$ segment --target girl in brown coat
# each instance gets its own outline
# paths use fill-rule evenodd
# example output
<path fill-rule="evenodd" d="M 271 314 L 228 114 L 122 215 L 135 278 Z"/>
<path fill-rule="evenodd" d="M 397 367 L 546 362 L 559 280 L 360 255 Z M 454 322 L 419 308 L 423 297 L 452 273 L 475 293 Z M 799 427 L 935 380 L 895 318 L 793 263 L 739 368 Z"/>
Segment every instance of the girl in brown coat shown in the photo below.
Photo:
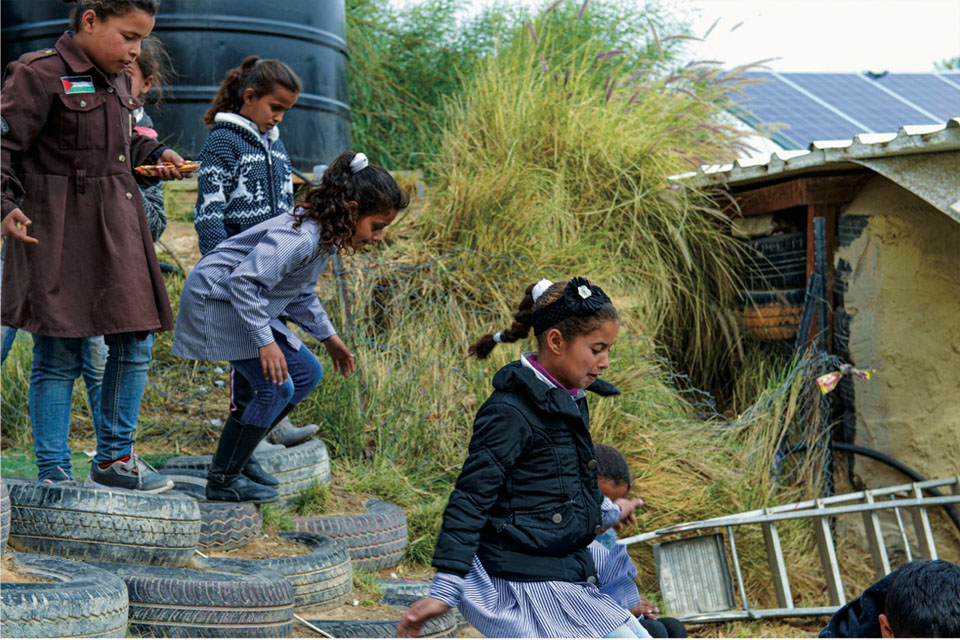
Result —
<path fill-rule="evenodd" d="M 130 78 L 124 71 L 140 54 L 140 43 L 152 31 L 160 0 L 79 0 L 72 17 L 72 32 L 66 32 L 52 48 L 24 55 L 7 67 L 2 94 L 2 200 L 2 233 L 9 239 L 3 273 L 2 323 L 35 334 L 29 400 L 40 481 L 71 482 L 68 437 L 72 386 L 81 369 L 80 347 L 83 337 L 105 335 L 108 353 L 102 389 L 101 418 L 97 427 L 97 453 L 91 468 L 90 481 L 107 486 L 161 492 L 173 485 L 132 453 L 133 437 L 152 352 L 152 333 L 172 328 L 172 316 L 132 167 L 166 161 L 180 167 L 184 160 L 171 149 L 133 132 L 133 112 L 140 104 L 130 93 Z M 164 169 L 161 178 L 182 178 L 177 168 Z"/>

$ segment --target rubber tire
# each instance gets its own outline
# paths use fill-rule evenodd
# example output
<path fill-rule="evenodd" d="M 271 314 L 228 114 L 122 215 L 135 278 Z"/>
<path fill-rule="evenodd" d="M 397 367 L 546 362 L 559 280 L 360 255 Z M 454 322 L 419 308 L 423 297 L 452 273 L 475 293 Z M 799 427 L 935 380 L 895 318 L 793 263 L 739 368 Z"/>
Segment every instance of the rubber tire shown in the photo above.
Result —
<path fill-rule="evenodd" d="M 328 485 L 331 480 L 329 455 L 325 444 L 320 439 L 312 439 L 294 447 L 255 455 L 257 459 L 265 470 L 276 478 L 280 483 L 276 488 L 281 500 L 289 500 L 297 496 L 315 482 L 322 485 Z M 177 470 L 186 469 L 205 471 L 209 468 L 212 455 L 179 457 L 168 460 L 162 472 L 170 472 L 176 474 Z"/>
<path fill-rule="evenodd" d="M 4 479 L 0 476 L 0 554 L 6 549 L 10 528 L 11 511 L 9 495 Z"/>
<path fill-rule="evenodd" d="M 795 253 L 799 251 L 805 252 L 807 243 L 806 232 L 800 231 L 798 232 L 784 233 L 749 239 L 747 243 L 750 249 L 757 253 L 773 258 L 780 255 Z"/>
<path fill-rule="evenodd" d="M 201 517 L 201 531 L 198 548 L 202 550 L 227 550 L 241 546 L 259 537 L 262 533 L 262 511 L 260 506 L 251 503 L 209 502 L 205 500 L 206 472 L 192 469 L 181 469 L 167 476 L 174 481 L 174 490 L 190 495 L 198 501 Z"/>
<path fill-rule="evenodd" d="M 339 620 L 308 620 L 310 623 L 337 638 L 381 638 L 396 637 L 399 621 L 399 615 L 397 619 L 374 621 Z M 421 630 L 419 637 L 458 637 L 458 609 L 451 609 L 444 614 L 427 622 Z M 420 597 L 412 595 L 402 595 L 390 602 L 386 602 L 381 598 L 381 603 L 396 607 L 404 611 Z"/>
<path fill-rule="evenodd" d="M 740 291 L 739 295 L 742 302 L 749 306 L 755 305 L 757 306 L 761 305 L 776 304 L 786 307 L 799 305 L 803 304 L 806 292 L 805 289 L 790 289 L 786 290 L 771 290 L 749 291 Z"/>
<path fill-rule="evenodd" d="M 323 610 L 338 606 L 346 601 L 353 587 L 352 567 L 346 545 L 342 542 L 325 536 L 302 532 L 280 532 L 279 537 L 311 547 L 313 551 L 304 555 L 280 558 L 255 559 L 235 558 L 196 558 L 193 564 L 207 571 L 253 573 L 265 571 L 275 571 L 287 577 L 294 589 L 295 597 L 295 607 L 299 609 L 308 607 Z"/>
<path fill-rule="evenodd" d="M 199 542 L 201 525 L 199 507 L 193 498 L 175 491 L 159 495 L 116 489 L 102 489 L 77 486 L 44 484 L 34 480 L 6 478 L 11 505 L 10 545 L 20 551 L 56 555 L 78 560 L 133 563 L 172 566 L 184 566 L 190 561 Z"/>
<path fill-rule="evenodd" d="M 52 556 L 35 554 L 12 554 L 17 570 L 27 574 L 53 578 L 54 582 L 26 583 L 3 582 L 1 590 L 0 637 L 122 637 L 126 635 L 128 619 L 128 597 L 126 585 L 121 579 L 91 565 Z"/>
<path fill-rule="evenodd" d="M 294 523 L 298 531 L 304 531 L 320 534 L 344 541 L 348 547 L 354 567 L 371 571 L 398 566 L 408 546 L 408 528 L 404 511 L 399 507 L 390 503 L 373 499 L 365 502 L 366 513 L 358 515 L 336 516 L 312 516 L 295 518 Z"/>
<path fill-rule="evenodd" d="M 372 621 L 332 620 L 307 620 L 312 624 L 321 629 L 335 638 L 396 638 L 399 618 L 394 620 Z M 455 638 L 459 636 L 456 620 L 452 615 L 452 611 L 428 621 L 421 630 L 419 637 Z"/>
<path fill-rule="evenodd" d="M 425 581 L 394 579 L 381 579 L 376 582 L 383 590 L 383 594 L 380 599 L 381 604 L 399 607 L 406 609 L 415 601 L 428 596 L 433 581 Z M 451 611 L 455 617 L 457 627 L 460 631 L 471 626 L 456 608 Z"/>
<path fill-rule="evenodd" d="M 247 574 L 226 573 L 111 563 L 97 563 L 99 567 L 122 579 L 126 584 L 130 601 L 129 624 L 133 633 L 141 636 L 185 638 L 196 637 L 288 637 L 292 635 L 294 595 L 293 588 L 285 577 L 277 573 Z"/>

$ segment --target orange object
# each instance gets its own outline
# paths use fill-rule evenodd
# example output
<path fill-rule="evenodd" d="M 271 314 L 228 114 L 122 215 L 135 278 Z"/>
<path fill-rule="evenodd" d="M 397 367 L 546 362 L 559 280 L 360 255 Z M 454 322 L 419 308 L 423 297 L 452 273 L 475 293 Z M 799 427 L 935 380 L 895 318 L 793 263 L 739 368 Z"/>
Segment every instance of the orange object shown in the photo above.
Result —
<path fill-rule="evenodd" d="M 142 165 L 135 167 L 135 170 L 142 175 L 148 177 L 157 177 L 161 168 L 175 168 L 174 164 L 169 162 L 165 162 L 158 165 Z M 178 168 L 181 173 L 190 173 L 196 171 L 200 166 L 200 162 L 186 161 Z"/>

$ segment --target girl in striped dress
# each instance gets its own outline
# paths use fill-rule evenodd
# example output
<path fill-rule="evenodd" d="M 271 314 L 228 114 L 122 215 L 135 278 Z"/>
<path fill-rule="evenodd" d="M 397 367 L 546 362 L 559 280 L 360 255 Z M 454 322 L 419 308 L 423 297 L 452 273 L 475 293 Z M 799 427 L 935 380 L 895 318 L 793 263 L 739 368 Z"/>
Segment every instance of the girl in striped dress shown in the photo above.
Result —
<path fill-rule="evenodd" d="M 191 273 L 182 291 L 172 350 L 175 355 L 202 361 L 227 361 L 253 387 L 255 395 L 239 417 L 229 416 L 210 466 L 205 496 L 211 501 L 268 502 L 278 499 L 276 490 L 257 480 L 266 473 L 249 458 L 270 427 L 280 421 L 318 384 L 322 371 L 316 357 L 278 317 L 286 315 L 324 345 L 337 371 L 348 377 L 355 369 L 354 356 L 337 335 L 314 290 L 328 259 L 342 250 L 354 250 L 381 241 L 383 231 L 408 204 L 408 196 L 384 169 L 370 165 L 363 153 L 344 152 L 334 160 L 324 174 L 320 185 L 310 188 L 296 209 L 266 220 L 223 241 L 204 256 Z"/>
<path fill-rule="evenodd" d="M 648 637 L 629 612 L 597 587 L 615 568 L 606 567 L 609 553 L 593 539 L 618 521 L 632 523 L 639 500 L 605 498 L 598 489 L 597 462 L 589 431 L 589 418 L 584 389 L 606 396 L 620 392 L 600 377 L 609 365 L 608 355 L 619 329 L 619 315 L 604 292 L 583 277 L 555 284 L 545 279 L 528 287 L 510 329 L 485 336 L 470 348 L 472 354 L 484 359 L 497 344 L 527 337 L 532 327 L 539 348 L 498 371 L 493 380 L 494 392 L 477 413 L 468 455 L 447 506 L 432 563 L 437 570 L 429 596 L 413 604 L 400 620 L 399 636 L 416 636 L 425 622 L 456 606 L 470 623 L 487 637 Z"/>

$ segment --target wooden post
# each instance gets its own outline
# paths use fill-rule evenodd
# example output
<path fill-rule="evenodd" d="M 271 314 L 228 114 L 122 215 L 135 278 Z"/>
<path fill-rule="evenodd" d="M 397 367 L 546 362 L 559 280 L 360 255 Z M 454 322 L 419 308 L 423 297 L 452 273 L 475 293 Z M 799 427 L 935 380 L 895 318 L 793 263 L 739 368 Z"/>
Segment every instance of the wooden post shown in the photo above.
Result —
<path fill-rule="evenodd" d="M 816 271 L 816 253 L 815 222 L 816 218 L 823 218 L 825 229 L 826 269 L 823 274 L 825 297 L 827 308 L 827 325 L 826 339 L 828 352 L 832 352 L 833 342 L 833 318 L 834 300 L 833 296 L 834 276 L 834 257 L 835 249 L 838 207 L 833 204 L 808 204 L 807 209 L 807 271 L 808 277 Z M 815 321 L 810 332 L 810 336 L 815 336 L 821 331 L 820 322 Z"/>

